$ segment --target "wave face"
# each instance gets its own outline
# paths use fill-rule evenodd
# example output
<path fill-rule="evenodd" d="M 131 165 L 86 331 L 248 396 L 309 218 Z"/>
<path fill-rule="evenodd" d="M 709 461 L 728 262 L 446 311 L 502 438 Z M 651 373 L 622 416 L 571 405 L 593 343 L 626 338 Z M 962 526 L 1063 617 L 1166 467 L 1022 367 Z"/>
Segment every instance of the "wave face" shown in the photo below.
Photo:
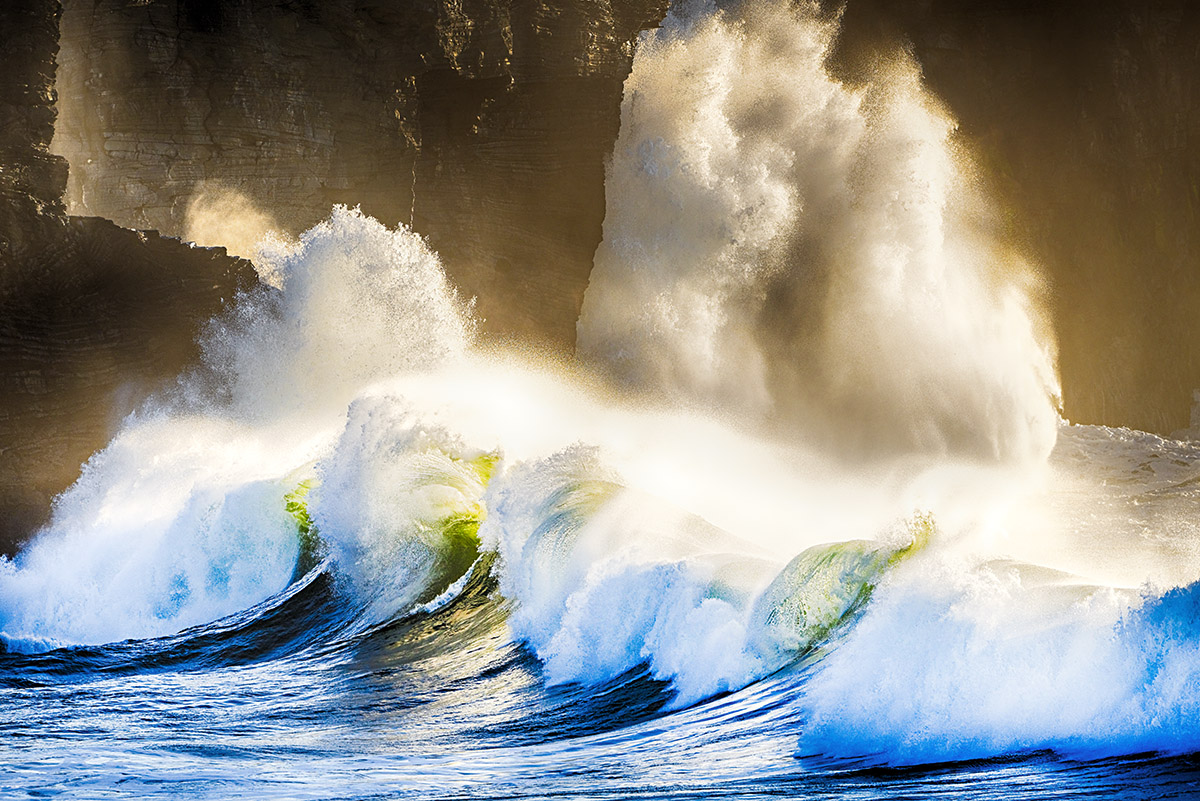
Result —
<path fill-rule="evenodd" d="M 1200 577 L 1200 444 L 1056 421 L 1050 347 L 1038 337 L 1024 269 L 987 233 L 986 208 L 944 115 L 924 96 L 914 67 L 900 58 L 865 88 L 840 85 L 822 67 L 834 28 L 805 6 L 767 3 L 738 9 L 682 8 L 641 45 L 629 83 L 609 185 L 609 220 L 580 323 L 580 363 L 547 363 L 476 341 L 471 315 L 422 239 L 341 207 L 296 243 L 264 242 L 256 261 L 274 287 L 241 298 L 205 332 L 203 363 L 131 418 L 56 504 L 51 523 L 17 560 L 0 562 L 0 739 L 6 751 L 3 794 L 284 798 L 823 795 L 1014 798 L 1046 794 L 1184 798 L 1197 777 L 1200 683 L 1196 616 Z"/>

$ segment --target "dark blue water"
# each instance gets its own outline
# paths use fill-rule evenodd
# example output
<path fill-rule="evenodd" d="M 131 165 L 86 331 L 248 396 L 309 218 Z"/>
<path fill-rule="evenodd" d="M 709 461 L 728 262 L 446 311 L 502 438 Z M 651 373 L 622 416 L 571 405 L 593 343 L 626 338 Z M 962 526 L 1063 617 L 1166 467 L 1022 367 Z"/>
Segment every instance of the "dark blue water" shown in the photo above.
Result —
<path fill-rule="evenodd" d="M 889 767 L 869 758 L 842 759 L 799 752 L 806 665 L 797 665 L 729 694 L 670 712 L 671 687 L 639 668 L 597 686 L 546 686 L 539 661 L 507 633 L 505 607 L 484 564 L 456 600 L 432 614 L 421 613 L 359 632 L 331 573 L 316 571 L 286 593 L 244 613 L 170 637 L 0 658 L 0 796 L 7 798 L 698 798 L 978 799 L 1076 798 L 1155 799 L 1196 797 L 1200 792 L 1200 757 L 1143 754 L 1087 761 L 1044 751 L 941 764 Z"/>

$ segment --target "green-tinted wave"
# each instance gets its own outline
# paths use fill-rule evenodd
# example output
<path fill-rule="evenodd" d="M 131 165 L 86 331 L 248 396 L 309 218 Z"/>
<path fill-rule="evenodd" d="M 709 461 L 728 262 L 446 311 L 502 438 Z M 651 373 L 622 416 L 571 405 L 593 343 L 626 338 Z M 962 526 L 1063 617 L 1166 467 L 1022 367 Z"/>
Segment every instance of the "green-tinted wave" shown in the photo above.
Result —
<path fill-rule="evenodd" d="M 859 616 L 871 599 L 877 585 L 887 572 L 903 560 L 921 550 L 934 535 L 935 525 L 931 514 L 918 513 L 903 524 L 910 540 L 902 546 L 891 546 L 874 541 L 858 540 L 818 545 L 803 551 L 784 568 L 758 599 L 752 612 L 752 621 L 771 645 L 782 651 L 803 654 L 827 640 L 835 631 Z"/>
<path fill-rule="evenodd" d="M 293 576 L 293 581 L 306 574 L 319 564 L 327 554 L 327 548 L 321 539 L 308 509 L 307 499 L 315 483 L 315 479 L 310 478 L 302 481 L 290 492 L 284 496 L 286 510 L 296 523 L 299 548 L 296 566 Z"/>

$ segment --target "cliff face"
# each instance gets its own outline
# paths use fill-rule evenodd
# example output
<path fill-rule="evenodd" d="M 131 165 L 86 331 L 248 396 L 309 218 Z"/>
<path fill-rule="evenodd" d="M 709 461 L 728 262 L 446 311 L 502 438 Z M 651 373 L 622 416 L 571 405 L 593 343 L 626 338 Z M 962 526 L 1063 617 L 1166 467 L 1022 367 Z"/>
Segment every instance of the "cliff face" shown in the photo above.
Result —
<path fill-rule="evenodd" d="M 840 61 L 848 73 L 861 72 L 873 53 L 898 41 L 906 42 L 922 65 L 928 85 L 946 101 L 997 192 L 1011 210 L 1010 233 L 1045 271 L 1054 326 L 1057 332 L 1065 414 L 1071 421 L 1129 426 L 1164 433 L 1187 426 L 1193 389 L 1200 386 L 1200 109 L 1200 6 L 1181 0 L 1067 0 L 1051 3 L 1009 0 L 939 2 L 934 0 L 850 0 L 846 9 Z"/>
<path fill-rule="evenodd" d="M 185 236 L 192 199 L 210 188 L 238 190 L 294 234 L 324 216 L 332 202 L 356 203 L 389 224 L 409 222 L 442 254 L 453 280 L 477 299 L 486 329 L 569 345 L 603 217 L 603 163 L 616 133 L 621 85 L 630 65 L 631 39 L 665 13 L 666 0 L 359 0 L 250 2 L 242 0 L 68 0 L 63 18 L 60 121 L 55 147 L 71 159 L 70 208 Z M 848 77 L 862 76 L 874 55 L 906 42 L 923 66 L 929 86 L 945 100 L 1011 214 L 1009 233 L 1046 273 L 1068 419 L 1168 432 L 1186 425 L 1192 388 L 1200 386 L 1200 250 L 1199 129 L 1200 13 L 1184 0 L 1074 0 L 1041 4 L 1025 0 L 847 0 L 838 63 Z"/>
<path fill-rule="evenodd" d="M 67 162 L 49 152 L 56 116 L 54 85 L 58 17 L 61 10 L 57 0 L 11 0 L 0 6 L 0 51 L 5 54 L 3 78 L 0 82 L 0 263 L 13 253 L 22 251 L 42 238 L 42 231 L 63 210 L 62 197 L 67 178 Z"/>
<path fill-rule="evenodd" d="M 188 236 L 188 207 L 208 190 L 236 190 L 294 235 L 324 217 L 334 202 L 356 204 L 388 224 L 411 223 L 442 255 L 449 273 L 468 295 L 476 295 L 486 329 L 569 345 L 603 217 L 603 165 L 618 127 L 621 88 L 631 61 L 631 39 L 665 12 L 665 0 L 421 0 L 409 3 L 363 0 L 249 2 L 181 0 L 68 0 L 63 18 L 59 81 L 61 111 L 55 148 L 71 160 L 70 209 L 100 215 L 127 226 Z"/>
<path fill-rule="evenodd" d="M 78 477 L 81 465 L 108 442 L 121 420 L 153 392 L 171 386 L 177 375 L 199 355 L 195 341 L 202 323 L 221 310 L 226 300 L 257 282 L 250 263 L 230 258 L 223 251 L 191 248 L 151 232 L 133 232 L 92 217 L 54 220 L 52 236 L 27 248 L 16 265 L 7 265 L 0 293 L 0 553 L 9 553 L 47 519 L 51 500 Z"/>
<path fill-rule="evenodd" d="M 631 58 L 631 39 L 666 10 L 662 0 L 465 0 L 420 2 L 191 0 L 71 0 L 62 14 L 57 132 L 55 122 L 55 62 L 61 8 L 56 0 L 11 0 L 0 8 L 0 42 L 7 59 L 0 92 L 0 553 L 10 553 L 47 518 L 51 499 L 77 477 L 82 462 L 105 444 L 122 417 L 195 360 L 198 327 L 256 279 L 248 262 L 96 218 L 65 217 L 66 161 L 48 152 L 49 143 L 70 159 L 69 210 L 176 237 L 196 227 L 197 208 L 299 232 L 325 216 L 334 202 L 355 203 L 389 223 L 408 222 L 429 238 L 493 330 L 569 345 L 603 219 L 603 164 L 619 124 L 620 92 Z M 221 199 L 236 191 L 238 205 Z"/>
<path fill-rule="evenodd" d="M 57 47 L 58 2 L 43 0 L 7 0 L 0 8 L 0 52 L 5 53 L 5 69 L 0 75 L 0 553 L 10 554 L 48 517 L 51 499 L 77 478 L 82 463 L 107 442 L 119 420 L 153 390 L 172 380 L 196 355 L 195 340 L 200 323 L 221 310 L 223 300 L 257 283 L 252 266 L 218 251 L 195 249 L 152 232 L 136 233 L 97 219 L 67 218 L 63 213 L 62 193 L 67 179 L 67 163 L 47 150 L 54 128 L 54 57 Z"/>

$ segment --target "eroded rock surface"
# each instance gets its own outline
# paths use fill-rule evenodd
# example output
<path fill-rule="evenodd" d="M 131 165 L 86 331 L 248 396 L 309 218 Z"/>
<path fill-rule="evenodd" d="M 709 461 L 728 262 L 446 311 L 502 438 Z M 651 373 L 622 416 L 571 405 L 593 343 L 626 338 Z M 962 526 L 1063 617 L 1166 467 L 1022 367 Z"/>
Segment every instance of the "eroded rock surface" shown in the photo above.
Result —
<path fill-rule="evenodd" d="M 193 248 L 150 232 L 133 232 L 97 218 L 75 218 L 47 221 L 48 237 L 38 246 L 25 249 L 19 262 L 4 265 L 0 291 L 0 553 L 10 553 L 48 518 L 51 500 L 78 477 L 81 465 L 110 439 L 122 419 L 152 393 L 169 387 L 199 353 L 195 341 L 203 322 L 219 312 L 238 290 L 250 288 L 257 280 L 252 265 L 217 250 Z"/>
<path fill-rule="evenodd" d="M 78 213 L 108 217 L 124 226 L 186 236 L 191 204 L 201 191 L 235 191 L 293 234 L 325 216 L 333 202 L 356 204 L 385 222 L 410 224 L 430 240 L 491 331 L 569 347 L 604 215 L 604 163 L 617 133 L 621 92 L 638 32 L 658 22 L 666 0 L 272 0 L 67 0 L 62 17 L 56 139 L 54 64 L 60 6 L 55 0 L 8 0 L 0 6 L 0 43 L 7 57 L 0 78 L 0 386 L 0 548 L 7 550 L 45 516 L 49 497 L 73 478 L 82 460 L 105 442 L 113 423 L 153 386 L 170 380 L 193 355 L 196 327 L 253 278 L 247 262 L 104 223 L 65 218 L 63 199 Z M 963 139 L 1010 210 L 1007 234 L 1044 268 L 1069 419 L 1168 432 L 1186 425 L 1192 389 L 1200 386 L 1200 192 L 1200 118 L 1200 11 L 1181 0 L 1069 0 L 1059 3 L 848 0 L 838 61 L 850 80 L 870 70 L 873 57 L 905 41 L 962 127 Z"/>
<path fill-rule="evenodd" d="M 42 240 L 47 221 L 52 221 L 63 212 L 62 196 L 67 179 L 67 161 L 49 152 L 56 117 L 54 85 L 59 5 L 56 0 L 10 0 L 0 5 L 0 52 L 4 52 L 4 66 L 0 76 L 0 261 Z"/>
<path fill-rule="evenodd" d="M 630 68 L 633 38 L 665 13 L 665 0 L 460 0 L 291 2 L 68 0 L 63 18 L 57 151 L 68 155 L 72 166 L 68 199 L 73 212 L 103 216 L 126 226 L 188 236 L 188 205 L 208 188 L 238 190 L 294 235 L 326 216 L 333 202 L 358 205 L 387 224 L 408 223 L 428 238 L 465 294 L 476 296 L 486 330 L 571 346 L 578 308 L 602 228 L 604 162 L 617 132 L 622 84 Z"/>
<path fill-rule="evenodd" d="M 71 207 L 129 225 L 184 235 L 187 204 L 205 182 L 239 189 L 294 233 L 325 215 L 333 202 L 357 203 L 387 223 L 411 222 L 443 256 L 453 279 L 478 302 L 488 330 L 569 345 L 603 217 L 603 164 L 619 123 L 619 96 L 637 33 L 662 18 L 665 0 L 422 0 L 405 4 L 372 0 L 246 2 L 186 0 L 68 0 L 63 20 L 62 117 L 56 147 L 72 158 Z M 928 0 L 852 0 L 845 4 L 839 61 L 849 76 L 862 75 L 877 54 L 904 42 L 922 65 L 929 86 L 944 99 L 1010 212 L 1007 232 L 1046 273 L 1053 327 L 1058 334 L 1066 416 L 1074 421 L 1126 425 L 1167 433 L 1186 424 L 1192 388 L 1200 386 L 1200 224 L 1199 143 L 1200 11 L 1182 0 L 932 2 Z"/>
<path fill-rule="evenodd" d="M 225 300 L 257 281 L 252 265 L 217 250 L 195 249 L 152 232 L 127 231 L 105 220 L 65 217 L 62 196 L 67 178 L 67 163 L 48 151 L 55 120 L 54 70 L 59 4 L 52 0 L 8 0 L 0 6 L 0 52 L 5 53 L 5 68 L 0 74 L 0 553 L 10 554 L 49 517 L 51 499 L 77 478 L 82 463 L 107 442 L 117 423 L 152 391 L 172 381 L 196 356 L 195 340 L 200 323 L 220 311 Z"/>

